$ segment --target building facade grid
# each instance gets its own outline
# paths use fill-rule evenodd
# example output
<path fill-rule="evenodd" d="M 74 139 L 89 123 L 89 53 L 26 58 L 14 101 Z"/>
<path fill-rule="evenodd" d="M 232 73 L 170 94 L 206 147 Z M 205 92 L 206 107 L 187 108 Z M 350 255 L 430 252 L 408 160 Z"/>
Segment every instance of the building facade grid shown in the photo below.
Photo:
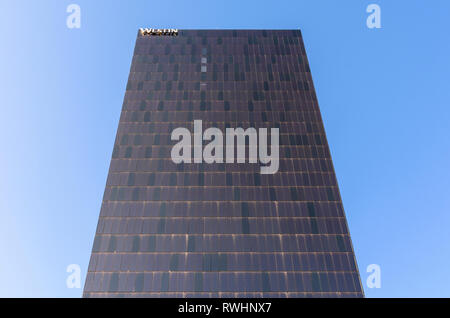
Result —
<path fill-rule="evenodd" d="M 363 293 L 346 220 L 300 30 L 179 30 L 178 36 L 138 34 L 90 261 L 83 296 L 88 297 L 362 297 Z M 175 164 L 171 159 L 171 150 L 175 142 L 171 140 L 171 132 L 179 126 L 193 130 L 194 120 L 202 120 L 204 129 L 215 126 L 223 131 L 232 127 L 279 128 L 279 171 L 274 174 L 260 174 L 260 164 L 242 163 L 187 163 Z"/>

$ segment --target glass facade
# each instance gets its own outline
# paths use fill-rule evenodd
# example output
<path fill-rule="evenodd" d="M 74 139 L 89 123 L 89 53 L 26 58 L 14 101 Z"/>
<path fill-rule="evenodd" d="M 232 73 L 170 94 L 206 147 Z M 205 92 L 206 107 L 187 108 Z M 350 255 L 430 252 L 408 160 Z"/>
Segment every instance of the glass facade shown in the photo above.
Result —
<path fill-rule="evenodd" d="M 177 35 L 138 34 L 97 229 L 84 290 L 84 297 L 362 297 L 363 293 L 353 250 L 300 30 L 179 30 Z M 261 174 L 259 163 L 173 163 L 170 152 L 176 141 L 170 140 L 174 128 L 184 127 L 193 132 L 194 120 L 202 120 L 204 129 L 215 126 L 223 131 L 230 127 L 279 128 L 279 170 L 273 174 Z"/>

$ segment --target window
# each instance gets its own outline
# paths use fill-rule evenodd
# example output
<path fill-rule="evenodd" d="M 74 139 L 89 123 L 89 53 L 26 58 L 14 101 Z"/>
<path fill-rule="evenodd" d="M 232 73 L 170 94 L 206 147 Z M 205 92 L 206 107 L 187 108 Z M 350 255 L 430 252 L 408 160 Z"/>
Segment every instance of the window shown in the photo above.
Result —
<path fill-rule="evenodd" d="M 126 134 L 124 134 L 121 139 L 120 145 L 126 145 L 128 142 L 128 135 Z"/>
<path fill-rule="evenodd" d="M 132 147 L 127 147 L 126 150 L 125 154 L 125 158 L 131 158 L 132 154 Z"/>
<path fill-rule="evenodd" d="M 134 173 L 130 173 L 128 177 L 127 185 L 129 186 L 133 186 L 135 183 L 135 175 Z"/>
<path fill-rule="evenodd" d="M 134 236 L 133 240 L 132 245 L 131 251 L 133 252 L 137 252 L 139 251 L 140 243 L 140 237 L 138 236 Z"/>
<path fill-rule="evenodd" d="M 171 173 L 170 176 L 169 185 L 174 186 L 176 185 L 176 175 L 175 173 Z"/>
<path fill-rule="evenodd" d="M 169 266 L 169 270 L 172 271 L 177 271 L 178 269 L 178 254 L 173 254 L 171 257 Z"/>
<path fill-rule="evenodd" d="M 140 135 L 135 135 L 134 138 L 134 145 L 141 145 L 142 141 L 142 136 Z"/>
<path fill-rule="evenodd" d="M 145 152 L 145 158 L 151 158 L 152 154 L 152 147 L 146 147 Z"/>
<path fill-rule="evenodd" d="M 137 292 L 141 292 L 143 291 L 144 283 L 144 273 L 140 273 L 136 275 L 135 284 L 135 291 Z"/>
<path fill-rule="evenodd" d="M 228 186 L 232 186 L 232 175 L 231 173 L 227 173 L 226 176 L 226 185 Z"/>
<path fill-rule="evenodd" d="M 150 186 L 154 186 L 155 182 L 155 174 L 151 173 L 148 178 L 148 180 L 147 185 Z"/>

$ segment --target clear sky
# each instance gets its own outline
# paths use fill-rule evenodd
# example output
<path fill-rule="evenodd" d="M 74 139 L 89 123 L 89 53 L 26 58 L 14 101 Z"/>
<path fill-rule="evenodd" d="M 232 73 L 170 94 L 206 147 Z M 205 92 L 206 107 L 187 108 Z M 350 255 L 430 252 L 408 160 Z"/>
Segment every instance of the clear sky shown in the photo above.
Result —
<path fill-rule="evenodd" d="M 299 27 L 302 31 L 365 292 L 367 297 L 450 297 L 450 229 L 450 80 L 449 1 L 361 1 L 348 0 L 236 1 L 92 1 L 73 0 L 34 1 L 2 0 L 0 4 L 0 134 L 1 138 L 0 171 L 0 296 L 80 297 L 81 289 L 66 288 L 66 267 L 70 264 L 80 264 L 84 281 L 92 246 L 138 27 L 175 28 L 231 28 L 290 29 Z M 71 2 L 81 6 L 81 29 L 68 29 L 66 8 Z M 368 29 L 366 8 L 371 2 L 381 6 L 381 29 Z M 366 284 L 368 264 L 379 264 L 381 268 L 381 289 L 369 289 Z"/>

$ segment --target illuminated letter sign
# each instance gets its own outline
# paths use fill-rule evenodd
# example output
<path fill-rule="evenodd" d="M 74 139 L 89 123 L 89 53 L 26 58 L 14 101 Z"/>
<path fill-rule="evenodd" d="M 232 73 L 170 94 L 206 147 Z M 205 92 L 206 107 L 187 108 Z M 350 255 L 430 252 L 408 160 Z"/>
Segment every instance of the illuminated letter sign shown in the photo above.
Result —
<path fill-rule="evenodd" d="M 139 35 L 142 36 L 160 36 L 164 35 L 171 36 L 177 36 L 178 34 L 178 29 L 162 29 L 144 28 L 140 28 L 139 31 Z"/>

